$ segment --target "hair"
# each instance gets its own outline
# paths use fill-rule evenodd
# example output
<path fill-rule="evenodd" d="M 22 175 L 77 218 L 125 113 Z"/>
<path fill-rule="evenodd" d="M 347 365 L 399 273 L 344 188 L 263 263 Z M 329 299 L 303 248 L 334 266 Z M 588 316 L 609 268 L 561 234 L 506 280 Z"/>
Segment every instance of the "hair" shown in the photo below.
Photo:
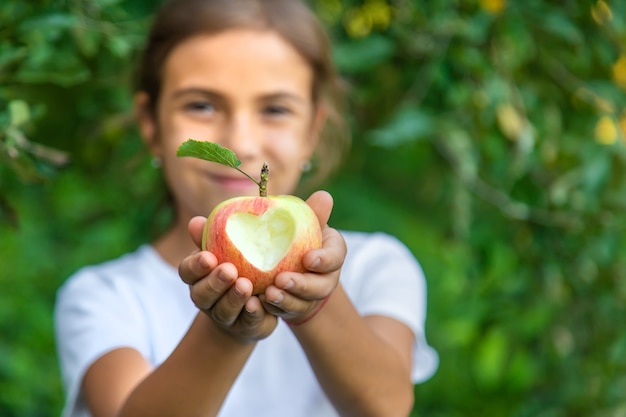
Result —
<path fill-rule="evenodd" d="M 313 69 L 312 97 L 314 104 L 324 106 L 327 114 L 327 122 L 320 134 L 319 142 L 312 163 L 314 169 L 305 182 L 307 186 L 316 185 L 327 178 L 338 166 L 349 147 L 350 139 L 343 115 L 343 85 L 331 57 L 331 45 L 323 26 L 306 4 L 299 0 L 168 0 L 162 5 L 153 22 L 141 60 L 138 72 L 137 88 L 149 96 L 149 111 L 154 115 L 160 95 L 164 65 L 169 54 L 177 45 L 190 38 L 202 34 L 215 34 L 232 28 L 246 28 L 275 31 L 301 54 Z"/>

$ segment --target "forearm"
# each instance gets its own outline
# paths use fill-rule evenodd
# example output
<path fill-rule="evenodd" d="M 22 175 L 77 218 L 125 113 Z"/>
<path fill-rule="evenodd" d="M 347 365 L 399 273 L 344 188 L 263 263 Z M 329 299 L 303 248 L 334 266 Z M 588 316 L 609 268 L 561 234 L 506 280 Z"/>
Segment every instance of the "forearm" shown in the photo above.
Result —
<path fill-rule="evenodd" d="M 341 286 L 338 286 L 327 304 L 314 319 L 301 326 L 291 327 L 303 347 L 321 385 L 328 396 L 342 416 L 365 416 L 406 417 L 410 412 L 413 402 L 413 386 L 410 379 L 410 366 L 396 348 L 382 338 L 358 313 L 347 297 Z"/>
<path fill-rule="evenodd" d="M 179 345 L 168 359 L 141 382 L 129 396 L 121 412 L 119 417 L 132 416 L 216 416 L 231 387 L 254 348 L 254 343 L 244 343 L 222 333 L 205 314 L 200 313 Z"/>

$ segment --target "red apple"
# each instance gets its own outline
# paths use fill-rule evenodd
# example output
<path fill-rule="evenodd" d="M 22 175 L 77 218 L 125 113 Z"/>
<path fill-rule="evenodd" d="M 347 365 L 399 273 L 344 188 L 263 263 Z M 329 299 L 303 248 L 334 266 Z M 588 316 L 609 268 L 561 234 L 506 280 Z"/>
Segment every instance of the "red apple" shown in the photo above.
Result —
<path fill-rule="evenodd" d="M 307 251 L 321 247 L 322 235 L 318 219 L 307 203 L 295 196 L 282 195 L 263 197 L 237 197 L 224 201 L 214 208 L 207 220 L 203 235 L 203 248 L 213 253 L 220 263 L 229 262 L 237 267 L 239 276 L 250 279 L 253 284 L 253 295 L 264 293 L 266 287 L 273 283 L 276 275 L 282 271 L 305 272 L 301 259 Z"/>

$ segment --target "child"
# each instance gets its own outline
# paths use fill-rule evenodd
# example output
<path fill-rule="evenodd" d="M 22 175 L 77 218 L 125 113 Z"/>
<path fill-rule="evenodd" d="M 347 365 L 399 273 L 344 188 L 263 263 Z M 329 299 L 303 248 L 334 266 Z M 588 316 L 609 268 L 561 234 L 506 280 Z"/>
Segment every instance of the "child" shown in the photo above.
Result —
<path fill-rule="evenodd" d="M 333 202 L 328 192 L 314 192 L 307 201 L 318 217 L 323 231 L 323 248 L 306 253 L 302 261 L 307 273 L 283 272 L 263 294 L 253 297 L 251 282 L 230 263 L 219 264 L 212 253 L 199 250 L 204 218 L 218 203 L 236 195 L 258 195 L 258 186 L 231 168 L 193 158 L 176 158 L 177 147 L 188 138 L 213 141 L 234 150 L 247 173 L 256 174 L 265 161 L 270 167 L 269 194 L 294 194 L 303 170 L 313 164 L 321 178 L 333 168 L 344 143 L 327 127 L 341 123 L 337 102 L 339 81 L 331 63 L 329 46 L 320 24 L 302 2 L 294 0 L 173 0 L 166 3 L 156 17 L 141 64 L 139 86 L 135 101 L 141 135 L 161 168 L 174 201 L 175 219 L 168 231 L 156 241 L 118 259 L 78 271 L 59 290 L 55 314 L 59 355 L 68 397 L 64 416 L 326 416 L 408 416 L 413 404 L 413 383 L 427 379 L 436 370 L 437 355 L 427 344 L 424 332 L 426 292 L 423 274 L 409 251 L 394 238 L 380 233 L 339 232 L 327 225 Z"/>

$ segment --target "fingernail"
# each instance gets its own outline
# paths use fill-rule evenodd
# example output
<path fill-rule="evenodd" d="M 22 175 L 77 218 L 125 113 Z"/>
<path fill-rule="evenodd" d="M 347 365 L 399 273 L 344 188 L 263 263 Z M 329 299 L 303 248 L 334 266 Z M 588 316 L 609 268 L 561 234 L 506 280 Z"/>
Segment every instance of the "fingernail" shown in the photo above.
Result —
<path fill-rule="evenodd" d="M 225 271 L 219 271 L 218 277 L 221 281 L 225 282 L 229 282 L 229 278 L 227 276 L 224 272 Z"/>
<path fill-rule="evenodd" d="M 201 255 L 198 260 L 199 265 L 203 268 L 207 270 L 210 266 L 209 261 L 207 260 L 205 256 Z"/>
<path fill-rule="evenodd" d="M 320 265 L 321 261 L 322 260 L 318 257 L 311 262 L 310 267 L 311 268 L 315 268 Z"/>
<path fill-rule="evenodd" d="M 272 301 L 272 304 L 278 304 L 283 300 L 284 296 L 282 293 L 278 293 L 280 294 Z"/>
<path fill-rule="evenodd" d="M 243 296 L 243 292 L 236 286 L 234 286 L 233 289 L 235 295 L 239 297 Z"/>
<path fill-rule="evenodd" d="M 295 284 L 293 280 L 289 280 L 287 284 L 284 287 L 284 289 L 288 289 L 292 288 Z"/>

